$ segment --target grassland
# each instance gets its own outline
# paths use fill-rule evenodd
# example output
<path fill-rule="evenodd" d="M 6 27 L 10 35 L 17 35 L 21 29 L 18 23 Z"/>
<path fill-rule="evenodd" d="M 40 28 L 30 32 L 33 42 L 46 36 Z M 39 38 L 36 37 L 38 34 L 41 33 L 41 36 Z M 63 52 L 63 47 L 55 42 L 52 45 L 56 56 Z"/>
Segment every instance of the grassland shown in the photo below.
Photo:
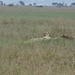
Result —
<path fill-rule="evenodd" d="M 75 73 L 75 40 L 55 39 L 57 40 L 46 40 L 30 43 L 25 44 L 24 41 L 31 39 L 35 37 L 42 37 L 42 33 L 46 30 L 49 31 L 50 36 L 53 37 L 59 37 L 64 34 L 70 35 L 74 37 L 75 37 L 75 8 L 71 7 L 62 8 L 46 7 L 40 8 L 36 7 L 32 7 L 14 6 L 15 7 L 0 6 L 0 75 L 74 75 Z"/>

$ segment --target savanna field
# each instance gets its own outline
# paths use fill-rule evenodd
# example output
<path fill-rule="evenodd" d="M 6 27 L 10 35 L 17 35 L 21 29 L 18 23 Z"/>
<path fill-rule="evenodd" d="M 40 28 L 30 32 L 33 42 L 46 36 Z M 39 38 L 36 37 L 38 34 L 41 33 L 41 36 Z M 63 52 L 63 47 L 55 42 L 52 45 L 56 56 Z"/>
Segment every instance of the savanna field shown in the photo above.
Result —
<path fill-rule="evenodd" d="M 75 75 L 75 39 L 74 40 L 64 39 L 60 37 L 64 34 L 66 34 L 72 36 L 75 38 L 75 11 L 75 7 L 65 7 L 61 8 L 55 7 L 42 7 L 18 6 L 9 7 L 7 6 L 0 6 L 0 75 Z M 43 32 L 46 30 L 47 30 L 52 38 L 59 37 L 58 39 L 53 40 L 51 39 L 47 40 L 37 41 L 30 43 L 23 43 L 28 40 L 36 37 L 39 38 L 43 36 Z"/>

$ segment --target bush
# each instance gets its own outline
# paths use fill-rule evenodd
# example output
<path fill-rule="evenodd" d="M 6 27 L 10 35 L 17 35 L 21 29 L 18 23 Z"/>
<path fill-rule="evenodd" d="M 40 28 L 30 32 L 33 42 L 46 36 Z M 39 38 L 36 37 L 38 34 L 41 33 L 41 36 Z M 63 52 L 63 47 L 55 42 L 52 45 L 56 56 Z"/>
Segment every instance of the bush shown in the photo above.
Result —
<path fill-rule="evenodd" d="M 9 7 L 15 6 L 12 4 L 8 4 Z"/>

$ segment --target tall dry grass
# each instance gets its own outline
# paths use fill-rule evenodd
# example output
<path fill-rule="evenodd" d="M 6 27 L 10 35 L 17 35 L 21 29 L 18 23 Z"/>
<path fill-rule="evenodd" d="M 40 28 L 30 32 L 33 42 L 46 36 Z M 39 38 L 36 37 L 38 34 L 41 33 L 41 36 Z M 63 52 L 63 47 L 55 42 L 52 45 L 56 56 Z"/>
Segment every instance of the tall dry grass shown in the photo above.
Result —
<path fill-rule="evenodd" d="M 1 19 L 0 22 L 0 75 L 74 75 L 75 73 L 75 40 L 67 40 L 60 38 L 62 39 L 50 40 L 44 40 L 31 43 L 26 43 L 25 45 L 24 41 L 31 39 L 35 37 L 42 37 L 43 32 L 46 30 L 48 31 L 51 37 L 59 37 L 64 34 L 70 35 L 74 37 L 75 37 L 75 19 L 61 18 L 28 18 L 10 18 L 12 19 L 9 18 L 5 19 Z"/>
<path fill-rule="evenodd" d="M 74 23 L 75 25 L 75 20 L 74 19 L 70 19 L 58 18 L 60 19 L 56 18 L 58 19 L 54 18 L 49 18 L 51 19 L 48 18 L 44 19 L 19 19 L 21 20 L 15 19 L 17 20 L 13 19 L 9 19 L 5 20 L 7 19 L 1 20 L 0 31 L 1 34 L 0 34 L 2 37 L 9 38 L 14 38 L 15 40 L 15 38 L 19 39 L 17 38 L 21 39 L 26 40 L 24 39 L 29 39 L 35 37 L 41 37 L 44 31 L 47 30 L 49 33 L 51 37 L 59 37 L 64 34 L 66 34 L 71 35 L 75 37 L 75 27 Z"/>

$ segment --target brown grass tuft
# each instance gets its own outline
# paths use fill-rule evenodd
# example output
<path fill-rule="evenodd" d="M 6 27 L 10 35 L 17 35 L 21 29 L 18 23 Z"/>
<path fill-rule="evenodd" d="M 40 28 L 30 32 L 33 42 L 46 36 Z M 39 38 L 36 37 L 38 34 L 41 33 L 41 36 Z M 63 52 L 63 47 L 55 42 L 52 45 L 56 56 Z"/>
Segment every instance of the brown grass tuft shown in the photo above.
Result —
<path fill-rule="evenodd" d="M 75 38 L 73 36 L 65 35 L 60 36 L 64 39 L 68 39 L 73 40 Z"/>

